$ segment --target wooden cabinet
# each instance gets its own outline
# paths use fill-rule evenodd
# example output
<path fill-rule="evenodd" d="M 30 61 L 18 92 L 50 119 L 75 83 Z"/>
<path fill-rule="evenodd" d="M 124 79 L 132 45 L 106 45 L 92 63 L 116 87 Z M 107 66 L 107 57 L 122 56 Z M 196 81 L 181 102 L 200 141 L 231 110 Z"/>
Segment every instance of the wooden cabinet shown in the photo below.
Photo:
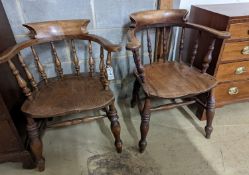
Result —
<path fill-rule="evenodd" d="M 25 127 L 25 121 L 20 110 L 20 106 L 24 99 L 22 93 L 19 88 L 14 79 L 7 64 L 1 64 L 0 67 L 0 163 L 10 161 L 23 162 L 23 168 L 33 168 L 34 166 L 30 153 L 25 149 L 26 134 Z M 0 48 L 0 53 L 4 50 L 11 46 L 15 44 L 15 40 L 8 21 L 4 10 L 1 1 L 0 2 Z M 18 67 L 22 66 L 15 60 Z"/>
<path fill-rule="evenodd" d="M 222 42 L 220 41 L 216 42 L 216 45 L 213 56 L 213 60 L 208 71 L 212 75 L 214 75 L 219 82 L 218 86 L 215 89 L 216 107 L 222 107 L 223 105 L 235 103 L 235 102 L 248 101 L 249 99 L 249 48 L 249 3 L 236 3 L 232 4 L 206 5 L 200 5 L 192 6 L 189 18 L 189 21 L 211 27 L 220 30 L 225 30 L 231 32 L 231 38 Z M 201 119 L 205 119 L 204 110 L 200 106 L 197 112 L 197 116 Z M 194 41 L 191 41 L 191 36 L 188 42 L 188 47 L 192 46 Z M 199 52 L 200 59 L 203 54 L 202 52 L 204 52 L 203 48 L 199 48 L 200 54 Z M 200 66 L 198 62 L 195 63 L 197 67 Z M 204 35 L 201 40 L 206 40 Z"/>
<path fill-rule="evenodd" d="M 30 153 L 26 150 L 24 149 L 24 145 L 16 128 L 7 108 L 3 100 L 1 94 L 0 97 L 0 162 L 13 161 L 17 162 L 18 161 L 23 163 L 23 167 L 26 168 L 33 168 L 34 166 L 31 157 Z"/>

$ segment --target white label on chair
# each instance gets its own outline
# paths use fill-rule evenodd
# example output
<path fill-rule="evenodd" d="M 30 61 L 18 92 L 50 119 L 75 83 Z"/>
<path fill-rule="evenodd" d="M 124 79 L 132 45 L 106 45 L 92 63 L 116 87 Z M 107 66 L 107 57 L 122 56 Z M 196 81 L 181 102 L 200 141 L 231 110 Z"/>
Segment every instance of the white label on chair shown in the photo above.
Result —
<path fill-rule="evenodd" d="M 114 80 L 115 79 L 113 69 L 111 66 L 109 66 L 106 68 L 108 80 Z"/>

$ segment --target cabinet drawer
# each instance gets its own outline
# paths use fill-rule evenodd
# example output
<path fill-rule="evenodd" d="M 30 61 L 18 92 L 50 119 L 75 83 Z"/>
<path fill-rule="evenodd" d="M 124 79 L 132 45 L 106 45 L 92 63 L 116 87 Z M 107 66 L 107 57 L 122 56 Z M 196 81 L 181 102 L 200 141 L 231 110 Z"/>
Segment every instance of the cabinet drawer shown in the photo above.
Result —
<path fill-rule="evenodd" d="M 241 62 L 237 62 L 224 64 L 220 64 L 218 70 L 217 74 L 216 75 L 217 80 L 222 81 L 239 80 L 244 80 L 249 78 L 249 61 L 243 61 Z"/>
<path fill-rule="evenodd" d="M 215 89 L 215 94 L 217 106 L 219 106 L 231 103 L 236 102 L 247 100 L 249 101 L 249 81 L 237 81 L 239 82 L 223 83 L 218 85 Z"/>
<path fill-rule="evenodd" d="M 229 31 L 231 34 L 231 39 L 247 38 L 249 38 L 249 24 L 248 22 L 246 23 L 241 23 L 231 24 L 230 27 Z"/>
<path fill-rule="evenodd" d="M 243 42 L 226 43 L 225 42 L 224 49 L 222 55 L 221 61 L 228 61 L 244 59 L 249 59 L 249 41 L 245 41 Z"/>

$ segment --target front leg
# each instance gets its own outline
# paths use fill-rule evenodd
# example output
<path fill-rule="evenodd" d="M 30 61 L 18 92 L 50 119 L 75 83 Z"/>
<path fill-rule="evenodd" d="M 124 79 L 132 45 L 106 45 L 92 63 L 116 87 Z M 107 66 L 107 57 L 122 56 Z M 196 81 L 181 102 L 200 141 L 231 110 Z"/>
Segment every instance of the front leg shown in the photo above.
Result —
<path fill-rule="evenodd" d="M 27 129 L 29 137 L 31 142 L 30 141 L 30 146 L 33 156 L 34 156 L 36 165 L 39 171 L 44 171 L 45 167 L 45 160 L 42 155 L 43 150 L 43 146 L 42 141 L 40 137 L 39 129 L 36 123 L 33 118 L 27 117 Z"/>
<path fill-rule="evenodd" d="M 115 139 L 115 144 L 117 152 L 120 153 L 122 152 L 122 140 L 120 138 L 120 129 L 121 131 L 120 125 L 118 121 L 118 117 L 116 109 L 115 110 L 114 102 L 109 106 L 109 110 L 107 114 L 109 119 L 111 122 L 111 130 Z"/>
<path fill-rule="evenodd" d="M 145 149 L 147 145 L 147 141 L 146 140 L 147 134 L 149 130 L 149 125 L 151 112 L 150 110 L 151 106 L 151 102 L 149 97 L 146 97 L 143 110 L 141 114 L 141 123 L 140 128 L 141 136 L 141 140 L 139 142 L 139 150 L 141 153 L 144 152 Z"/>
<path fill-rule="evenodd" d="M 207 101 L 206 113 L 207 121 L 205 129 L 206 134 L 206 138 L 208 138 L 209 139 L 213 130 L 212 123 L 214 117 L 215 111 L 215 98 L 213 92 L 213 90 L 209 93 Z"/>

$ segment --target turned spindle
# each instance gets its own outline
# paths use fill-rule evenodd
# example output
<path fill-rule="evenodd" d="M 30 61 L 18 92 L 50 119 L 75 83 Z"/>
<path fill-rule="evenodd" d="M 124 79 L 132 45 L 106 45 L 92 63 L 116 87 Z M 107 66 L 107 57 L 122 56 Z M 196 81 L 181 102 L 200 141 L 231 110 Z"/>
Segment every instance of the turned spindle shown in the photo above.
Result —
<path fill-rule="evenodd" d="M 183 55 L 184 43 L 185 29 L 184 26 L 182 29 L 180 41 L 179 54 L 179 60 L 181 64 L 183 57 L 182 59 Z"/>
<path fill-rule="evenodd" d="M 139 49 L 134 50 L 131 52 L 133 52 L 133 56 L 137 72 L 142 82 L 144 82 L 144 68 L 141 62 L 141 58 L 139 54 Z"/>
<path fill-rule="evenodd" d="M 61 62 L 59 58 L 53 42 L 50 42 L 51 47 L 53 56 L 54 57 L 54 61 L 55 67 L 57 74 L 60 78 L 63 78 L 63 70 L 61 66 Z"/>
<path fill-rule="evenodd" d="M 21 63 L 21 64 L 25 72 L 27 77 L 30 82 L 31 85 L 33 89 L 37 91 L 38 89 L 37 84 L 32 74 L 26 65 L 24 61 L 24 59 L 22 55 L 21 54 L 20 52 L 18 55 L 19 62 Z"/>
<path fill-rule="evenodd" d="M 202 32 L 198 32 L 197 38 L 196 38 L 193 49 L 191 58 L 190 62 L 191 68 L 193 66 L 197 53 L 199 45 L 199 37 L 201 33 Z"/>
<path fill-rule="evenodd" d="M 168 58 L 167 59 L 168 56 L 168 43 L 170 32 L 170 28 L 164 27 L 163 32 L 163 57 L 164 63 Z"/>
<path fill-rule="evenodd" d="M 147 29 L 147 44 L 148 52 L 150 63 L 151 65 L 152 61 L 152 46 L 149 32 L 149 29 Z"/>
<path fill-rule="evenodd" d="M 41 77 L 45 82 L 47 85 L 48 81 L 47 76 L 45 72 L 45 70 L 42 64 L 41 63 L 39 58 L 38 55 L 32 45 L 31 47 L 32 53 L 33 53 L 36 65 L 39 73 Z"/>
<path fill-rule="evenodd" d="M 92 45 L 91 41 L 89 41 L 88 46 L 89 57 L 88 61 L 89 67 L 89 76 L 92 77 L 94 73 L 94 66 L 95 64 L 92 53 Z"/>
<path fill-rule="evenodd" d="M 34 99 L 32 97 L 32 95 L 30 90 L 27 86 L 27 83 L 26 82 L 21 76 L 19 72 L 14 64 L 11 60 L 8 60 L 8 63 L 11 70 L 16 79 L 19 86 L 22 90 L 26 97 L 30 100 Z"/>
<path fill-rule="evenodd" d="M 79 76 L 80 74 L 80 68 L 79 61 L 76 50 L 75 46 L 74 41 L 75 40 L 71 39 L 71 46 L 73 57 L 73 63 L 75 67 L 76 75 Z"/>
<path fill-rule="evenodd" d="M 100 48 L 100 62 L 99 66 L 100 74 L 100 80 L 104 86 L 105 76 L 105 70 L 104 55 L 104 50 L 102 46 Z"/>
<path fill-rule="evenodd" d="M 112 65 L 112 61 L 111 52 L 108 52 L 106 62 L 106 68 L 113 66 Z M 104 86 L 106 90 L 109 88 L 109 82 L 107 72 L 105 68 L 105 73 Z"/>
<path fill-rule="evenodd" d="M 202 67 L 203 65 L 202 72 L 203 73 L 205 73 L 207 70 L 212 59 L 212 54 L 213 52 L 216 39 L 212 39 L 211 44 L 209 46 L 208 51 L 205 57 L 204 56 Z"/>

